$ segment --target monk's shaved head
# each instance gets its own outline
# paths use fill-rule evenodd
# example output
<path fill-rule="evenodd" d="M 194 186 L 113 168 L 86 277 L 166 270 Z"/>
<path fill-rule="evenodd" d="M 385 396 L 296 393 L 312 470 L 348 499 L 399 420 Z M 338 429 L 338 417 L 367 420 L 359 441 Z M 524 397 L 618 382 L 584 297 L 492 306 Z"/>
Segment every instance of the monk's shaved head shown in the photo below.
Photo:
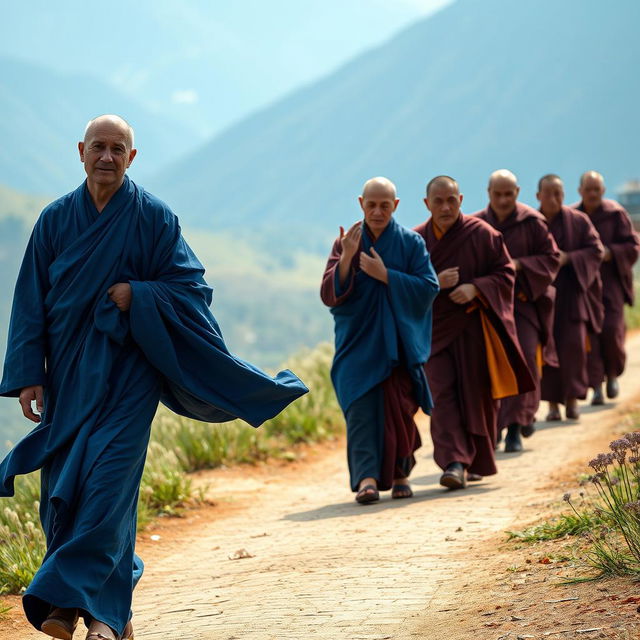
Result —
<path fill-rule="evenodd" d="M 376 193 L 379 194 L 386 193 L 390 199 L 395 201 L 397 198 L 397 190 L 395 184 L 385 177 L 375 177 L 366 181 L 362 190 L 362 197 L 365 198 L 370 194 Z"/>
<path fill-rule="evenodd" d="M 488 189 L 491 189 L 494 182 L 498 181 L 504 184 L 510 183 L 514 187 L 518 187 L 518 180 L 515 174 L 510 171 L 506 169 L 501 169 L 495 171 L 490 175 L 488 185 Z"/>
<path fill-rule="evenodd" d="M 538 186 L 538 192 L 540 192 L 544 183 L 551 182 L 559 182 L 562 187 L 564 186 L 563 180 L 556 174 L 546 174 L 539 179 Z"/>
<path fill-rule="evenodd" d="M 426 188 L 426 195 L 428 199 L 430 191 L 434 186 L 447 185 L 453 185 L 457 193 L 459 193 L 459 185 L 457 181 L 453 178 L 449 176 L 445 175 L 438 175 L 430 180 Z"/>
<path fill-rule="evenodd" d="M 586 181 L 596 180 L 601 183 L 602 187 L 606 185 L 603 176 L 599 172 L 592 170 L 583 173 L 580 178 L 579 187 L 582 187 Z"/>
<path fill-rule="evenodd" d="M 121 129 L 125 135 L 127 141 L 128 149 L 130 150 L 134 148 L 134 131 L 130 124 L 120 116 L 112 114 L 105 114 L 92 119 L 87 124 L 85 128 L 84 141 L 86 143 L 88 139 L 97 127 L 104 124 L 111 124 Z"/>

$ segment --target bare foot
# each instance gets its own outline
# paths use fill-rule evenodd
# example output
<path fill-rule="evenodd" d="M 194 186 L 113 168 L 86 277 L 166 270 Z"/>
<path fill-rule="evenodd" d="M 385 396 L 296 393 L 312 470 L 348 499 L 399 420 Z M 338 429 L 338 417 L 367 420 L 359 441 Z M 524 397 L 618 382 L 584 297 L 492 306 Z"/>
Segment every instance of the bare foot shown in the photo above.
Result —
<path fill-rule="evenodd" d="M 410 486 L 409 479 L 405 477 L 403 478 L 397 478 L 393 480 L 392 491 L 392 498 L 397 499 L 413 497 L 413 492 Z"/>

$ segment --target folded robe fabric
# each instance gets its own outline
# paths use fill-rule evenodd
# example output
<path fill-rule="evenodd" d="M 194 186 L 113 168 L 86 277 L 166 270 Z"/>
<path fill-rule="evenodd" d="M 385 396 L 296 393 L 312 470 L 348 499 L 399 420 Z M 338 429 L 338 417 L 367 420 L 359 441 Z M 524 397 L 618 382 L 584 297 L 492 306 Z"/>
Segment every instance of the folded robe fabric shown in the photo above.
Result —
<path fill-rule="evenodd" d="M 341 408 L 346 412 L 353 402 L 388 378 L 395 367 L 402 363 L 406 367 L 412 382 L 416 401 L 425 412 L 430 413 L 432 401 L 424 370 L 430 352 L 432 319 L 431 305 L 439 290 L 437 279 L 423 242 L 416 233 L 403 227 L 392 218 L 380 237 L 374 242 L 363 225 L 361 251 L 369 254 L 373 245 L 387 268 L 388 285 L 367 275 L 356 266 L 359 251 L 352 263 L 348 281 L 340 288 L 337 265 L 341 251 L 338 240 L 333 248 L 323 283 L 322 294 L 323 300 L 330 305 L 335 322 L 335 340 L 336 350 L 331 373 L 332 379 Z M 333 295 L 334 287 L 340 297 L 337 305 Z"/>
<path fill-rule="evenodd" d="M 308 390 L 291 371 L 282 371 L 274 378 L 229 353 L 209 306 L 213 295 L 203 278 L 204 269 L 182 237 L 177 219 L 166 205 L 126 178 L 102 212 L 96 211 L 85 184 L 47 207 L 35 225 L 17 282 L 0 396 L 17 396 L 25 386 L 45 385 L 45 407 L 41 423 L 13 447 L 0 466 L 0 496 L 12 496 L 15 476 L 42 468 L 41 518 L 48 546 L 44 562 L 26 593 L 23 604 L 30 620 L 38 629 L 50 606 L 77 607 L 122 632 L 130 614 L 131 591 L 142 571 L 142 563 L 133 555 L 137 495 L 149 434 L 149 426 L 160 399 L 178 414 L 217 423 L 238 417 L 257 427 Z M 132 300 L 129 312 L 119 312 L 106 290 L 118 281 L 132 284 Z"/>

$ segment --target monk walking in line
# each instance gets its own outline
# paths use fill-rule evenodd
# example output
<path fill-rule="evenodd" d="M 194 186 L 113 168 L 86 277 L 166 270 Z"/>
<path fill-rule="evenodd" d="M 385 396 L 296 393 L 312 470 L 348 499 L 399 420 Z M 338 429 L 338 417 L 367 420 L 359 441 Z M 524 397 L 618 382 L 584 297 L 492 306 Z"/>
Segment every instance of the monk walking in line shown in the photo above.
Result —
<path fill-rule="evenodd" d="M 359 198 L 363 218 L 351 226 L 346 233 L 342 227 L 329 256 L 321 287 L 321 299 L 330 308 L 335 322 L 335 354 L 331 374 L 337 397 L 346 419 L 347 433 L 347 453 L 351 488 L 358 502 L 364 504 L 377 501 L 381 490 L 392 490 L 392 499 L 408 498 L 413 495 L 408 478 L 415 463 L 414 453 L 422 443 L 413 417 L 419 407 L 429 413 L 432 403 L 424 369 L 431 346 L 432 302 L 438 291 L 438 282 L 422 239 L 414 232 L 401 226 L 392 218 L 399 202 L 394 184 L 381 176 L 367 181 Z"/>
<path fill-rule="evenodd" d="M 573 207 L 587 214 L 597 231 L 604 246 L 604 258 L 600 267 L 603 289 L 604 321 L 600 333 L 589 332 L 590 348 L 587 358 L 589 385 L 593 390 L 592 405 L 604 404 L 603 384 L 606 380 L 606 393 L 608 398 L 616 398 L 619 392 L 618 378 L 624 371 L 626 359 L 625 344 L 626 327 L 624 317 L 624 304 L 634 305 L 633 266 L 638 258 L 640 247 L 638 235 L 634 230 L 628 213 L 618 202 L 604 198 L 606 188 L 602 175 L 594 171 L 587 171 L 580 177 L 579 192 L 582 200 Z"/>
<path fill-rule="evenodd" d="M 22 599 L 27 618 L 36 629 L 61 640 L 71 640 L 80 616 L 88 627 L 87 640 L 130 640 L 133 636 L 131 613 L 132 592 L 142 574 L 144 565 L 135 552 L 138 493 L 153 419 L 159 400 L 181 415 L 213 423 L 240 417 L 256 427 L 308 390 L 289 370 L 272 377 L 229 354 L 209 306 L 213 294 L 203 278 L 204 269 L 184 240 L 177 219 L 168 206 L 129 179 L 125 172 L 136 156 L 133 129 L 119 116 L 107 115 L 90 120 L 78 149 L 87 177 L 76 190 L 47 205 L 35 224 L 16 284 L 0 395 L 18 397 L 24 416 L 38 425 L 12 449 L 0 465 L 0 496 L 14 495 L 14 476 L 41 469 L 40 515 L 47 542 L 46 556 Z"/>
<path fill-rule="evenodd" d="M 485 209 L 474 214 L 502 233 L 516 273 L 514 308 L 518 338 L 536 386 L 532 391 L 501 400 L 498 418 L 498 431 L 507 428 L 504 452 L 515 452 L 523 450 L 521 436 L 530 437 L 535 430 L 534 420 L 540 401 L 540 384 L 543 362 L 553 365 L 558 365 L 553 338 L 553 310 L 555 291 L 551 285 L 559 270 L 560 252 L 548 229 L 546 220 L 539 212 L 517 200 L 520 189 L 516 176 L 508 170 L 499 170 L 491 174 L 488 186 L 489 204 Z"/>
<path fill-rule="evenodd" d="M 444 470 L 439 483 L 451 489 L 465 488 L 467 479 L 476 479 L 497 473 L 494 450 L 497 437 L 497 412 L 499 399 L 533 390 L 535 384 L 519 345 L 515 326 L 513 300 L 515 272 L 502 235 L 481 219 L 461 214 L 462 195 L 457 182 L 449 176 L 437 176 L 428 183 L 424 202 L 432 217 L 416 228 L 425 241 L 442 288 L 433 305 L 433 333 L 432 350 L 426 369 L 434 400 L 431 425 L 435 462 Z"/>
<path fill-rule="evenodd" d="M 588 332 L 600 333 L 604 313 L 602 302 L 602 288 L 600 276 L 600 264 L 604 255 L 604 249 L 597 232 L 586 214 L 564 205 L 564 186 L 560 177 L 554 174 L 547 174 L 539 180 L 537 197 L 540 203 L 540 210 L 548 222 L 550 231 L 560 250 L 560 270 L 554 283 L 556 294 L 554 325 L 554 335 L 558 356 L 559 366 L 555 367 L 548 365 L 543 366 L 542 399 L 549 401 L 548 421 L 562 420 L 559 405 L 564 403 L 567 418 L 576 420 L 579 416 L 577 400 L 586 398 L 588 387 L 587 362 Z"/>

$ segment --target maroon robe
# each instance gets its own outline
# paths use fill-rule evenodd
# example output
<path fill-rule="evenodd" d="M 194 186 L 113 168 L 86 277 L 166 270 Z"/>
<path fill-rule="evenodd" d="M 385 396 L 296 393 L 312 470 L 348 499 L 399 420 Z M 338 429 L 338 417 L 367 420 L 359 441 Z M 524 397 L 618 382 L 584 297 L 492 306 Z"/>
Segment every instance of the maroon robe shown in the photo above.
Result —
<path fill-rule="evenodd" d="M 618 377 L 624 372 L 626 357 L 624 344 L 626 331 L 623 304 L 633 305 L 634 300 L 633 279 L 633 266 L 639 256 L 640 244 L 638 236 L 634 230 L 628 213 L 621 205 L 612 200 L 605 199 L 597 210 L 589 218 L 599 234 L 601 242 L 611 251 L 612 259 L 601 264 L 600 271 L 603 287 L 604 321 L 601 333 L 589 333 L 591 348 L 588 355 L 588 366 L 589 386 L 595 388 L 601 385 L 605 378 Z M 582 202 L 574 207 L 586 213 Z"/>
<path fill-rule="evenodd" d="M 425 239 L 436 273 L 455 266 L 459 267 L 459 284 L 472 283 L 477 287 L 481 299 L 465 305 L 455 304 L 448 296 L 455 287 L 439 292 L 433 306 L 433 335 L 431 356 L 425 368 L 434 399 L 431 423 L 435 462 L 444 469 L 453 462 L 460 462 L 471 472 L 485 476 L 497 473 L 494 448 L 497 436 L 496 424 L 498 403 L 493 393 L 479 305 L 483 306 L 487 318 L 498 335 L 517 383 L 515 394 L 531 390 L 535 385 L 519 345 L 513 315 L 513 297 L 515 273 L 501 234 L 479 218 L 462 215 L 438 241 L 431 219 L 415 228 Z"/>
<path fill-rule="evenodd" d="M 514 424 L 525 425 L 532 424 L 541 398 L 538 349 L 542 348 L 542 358 L 545 363 L 557 366 L 558 362 L 553 335 L 553 314 L 555 290 L 551 285 L 559 269 L 559 250 L 548 229 L 546 220 L 541 213 L 519 201 L 513 213 L 501 223 L 490 206 L 474 214 L 502 233 L 511 258 L 520 260 L 520 269 L 516 273 L 514 309 L 518 338 L 532 376 L 537 383 L 535 389 L 526 393 L 506 398 L 499 403 L 498 429 Z"/>
<path fill-rule="evenodd" d="M 586 399 L 588 387 L 587 364 L 588 330 L 597 333 L 601 331 L 604 312 L 602 301 L 602 285 L 599 268 L 604 254 L 604 249 L 595 228 L 585 214 L 564 205 L 561 210 L 549 223 L 549 229 L 560 249 L 569 254 L 570 261 L 561 268 L 554 283 L 556 293 L 554 333 L 559 363 L 558 367 L 544 365 L 542 383 L 542 398 L 550 402 L 563 403 L 570 398 Z"/>

